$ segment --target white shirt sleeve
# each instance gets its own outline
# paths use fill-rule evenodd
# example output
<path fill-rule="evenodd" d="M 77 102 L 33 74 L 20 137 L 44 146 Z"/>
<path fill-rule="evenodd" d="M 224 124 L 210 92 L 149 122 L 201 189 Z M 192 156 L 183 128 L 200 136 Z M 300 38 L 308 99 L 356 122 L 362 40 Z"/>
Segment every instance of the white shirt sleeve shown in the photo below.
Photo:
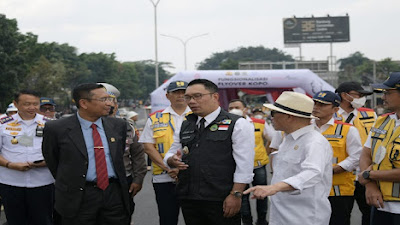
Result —
<path fill-rule="evenodd" d="M 276 132 L 274 128 L 266 122 L 265 123 L 263 135 L 264 136 L 266 140 L 271 141 L 273 138 L 275 132 Z"/>
<path fill-rule="evenodd" d="M 275 131 L 273 134 L 270 146 L 268 147 L 275 149 L 279 149 L 279 147 L 283 140 L 283 136 L 282 131 Z"/>
<path fill-rule="evenodd" d="M 169 168 L 168 162 L 167 164 L 167 160 L 175 154 L 176 154 L 179 149 L 181 150 L 182 148 L 182 144 L 178 141 L 174 141 L 171 146 L 169 150 L 165 155 L 163 159 L 164 160 L 164 164 L 168 166 Z"/>
<path fill-rule="evenodd" d="M 234 183 L 251 183 L 253 179 L 253 170 L 255 141 L 254 132 L 254 128 L 252 124 L 247 122 L 244 118 L 241 118 L 236 121 L 233 131 L 232 136 L 232 141 L 233 157 L 236 163 L 236 169 L 234 175 Z"/>
<path fill-rule="evenodd" d="M 347 153 L 349 156 L 347 158 L 337 164 L 347 171 L 352 171 L 358 167 L 359 161 L 362 149 L 361 141 L 358 130 L 355 127 L 351 126 L 347 135 L 346 144 L 346 149 Z"/>
<path fill-rule="evenodd" d="M 151 127 L 152 123 L 150 118 L 149 118 L 146 123 L 142 133 L 139 140 L 139 143 L 150 143 L 155 144 L 155 141 L 153 137 L 153 129 Z"/>

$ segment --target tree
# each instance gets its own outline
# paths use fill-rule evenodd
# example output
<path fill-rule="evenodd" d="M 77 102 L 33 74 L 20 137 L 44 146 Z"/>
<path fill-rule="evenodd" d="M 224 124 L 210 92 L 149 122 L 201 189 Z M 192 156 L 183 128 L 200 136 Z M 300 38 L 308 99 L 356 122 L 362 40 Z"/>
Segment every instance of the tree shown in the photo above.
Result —
<path fill-rule="evenodd" d="M 338 62 L 340 65 L 339 67 L 340 71 L 338 77 L 339 75 L 339 80 L 344 81 L 360 81 L 360 76 L 357 76 L 357 67 L 361 66 L 365 64 L 368 64 L 370 60 L 361 53 L 357 51 L 357 52 L 354 53 L 345 58 L 339 59 Z"/>
<path fill-rule="evenodd" d="M 213 53 L 212 56 L 206 59 L 199 64 L 198 69 L 202 70 L 223 69 L 238 69 L 238 65 L 240 61 L 270 61 L 274 62 L 283 61 L 294 61 L 293 56 L 287 55 L 283 52 L 275 48 L 271 49 L 260 46 L 257 47 L 242 47 L 235 50 L 230 50 L 219 53 Z"/>

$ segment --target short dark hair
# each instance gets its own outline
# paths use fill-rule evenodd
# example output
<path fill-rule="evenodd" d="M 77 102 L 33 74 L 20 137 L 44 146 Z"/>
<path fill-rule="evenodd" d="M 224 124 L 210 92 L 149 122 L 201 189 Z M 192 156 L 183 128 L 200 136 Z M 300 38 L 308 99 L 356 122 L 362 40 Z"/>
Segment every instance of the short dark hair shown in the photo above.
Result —
<path fill-rule="evenodd" d="M 216 84 L 209 80 L 205 79 L 194 79 L 196 80 L 192 80 L 188 85 L 188 87 L 193 85 L 200 84 L 204 86 L 206 90 L 210 91 L 212 93 L 218 92 L 218 88 Z"/>
<path fill-rule="evenodd" d="M 36 96 L 35 97 L 41 98 L 39 97 L 41 96 L 39 92 L 32 90 L 28 89 L 24 89 L 22 90 L 21 90 L 14 94 L 14 98 L 15 102 L 17 102 L 18 103 L 20 95 L 24 94 Z"/>
<path fill-rule="evenodd" d="M 83 99 L 90 99 L 93 94 L 92 95 L 91 91 L 100 88 L 104 88 L 104 86 L 100 84 L 94 83 L 82 83 L 84 84 L 80 84 L 74 88 L 72 93 L 72 97 L 74 100 L 77 107 L 78 108 L 80 108 L 79 103 L 80 100 Z"/>
<path fill-rule="evenodd" d="M 239 99 L 233 99 L 231 100 L 230 100 L 229 104 L 235 102 L 241 102 L 245 109 L 247 106 L 246 104 L 243 100 Z"/>

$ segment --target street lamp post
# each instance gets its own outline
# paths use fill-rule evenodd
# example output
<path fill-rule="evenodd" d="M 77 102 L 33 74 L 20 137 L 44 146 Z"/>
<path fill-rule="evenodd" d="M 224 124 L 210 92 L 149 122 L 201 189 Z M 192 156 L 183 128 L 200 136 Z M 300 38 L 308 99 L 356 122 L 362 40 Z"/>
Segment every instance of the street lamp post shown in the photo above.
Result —
<path fill-rule="evenodd" d="M 155 38 L 155 88 L 157 89 L 159 85 L 159 78 L 158 61 L 158 51 L 157 34 L 157 6 L 160 1 L 161 0 L 155 0 L 157 1 L 151 0 L 150 1 L 154 7 L 154 20 Z"/>
<path fill-rule="evenodd" d="M 204 34 L 197 35 L 190 37 L 185 40 L 182 39 L 178 37 L 169 35 L 161 34 L 159 35 L 171 38 L 178 40 L 183 44 L 184 50 L 184 62 L 185 70 L 187 70 L 187 54 L 186 47 L 188 42 L 193 39 L 196 38 L 203 36 L 208 35 L 208 33 L 204 33 Z"/>

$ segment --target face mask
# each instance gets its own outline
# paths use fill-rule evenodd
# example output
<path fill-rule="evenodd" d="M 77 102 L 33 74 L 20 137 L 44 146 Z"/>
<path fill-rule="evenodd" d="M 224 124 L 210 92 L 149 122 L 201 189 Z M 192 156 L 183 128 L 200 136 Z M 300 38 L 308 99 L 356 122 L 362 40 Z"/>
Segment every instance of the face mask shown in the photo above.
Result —
<path fill-rule="evenodd" d="M 259 115 L 255 115 L 254 118 L 259 119 L 263 119 L 263 115 L 257 114 Z"/>
<path fill-rule="evenodd" d="M 243 111 L 239 109 L 233 109 L 228 112 L 239 116 L 243 116 Z"/>
<path fill-rule="evenodd" d="M 349 103 L 351 104 L 353 108 L 357 109 L 363 106 L 364 106 L 364 105 L 366 101 L 366 97 L 363 97 L 359 98 L 353 98 L 352 102 Z"/>

